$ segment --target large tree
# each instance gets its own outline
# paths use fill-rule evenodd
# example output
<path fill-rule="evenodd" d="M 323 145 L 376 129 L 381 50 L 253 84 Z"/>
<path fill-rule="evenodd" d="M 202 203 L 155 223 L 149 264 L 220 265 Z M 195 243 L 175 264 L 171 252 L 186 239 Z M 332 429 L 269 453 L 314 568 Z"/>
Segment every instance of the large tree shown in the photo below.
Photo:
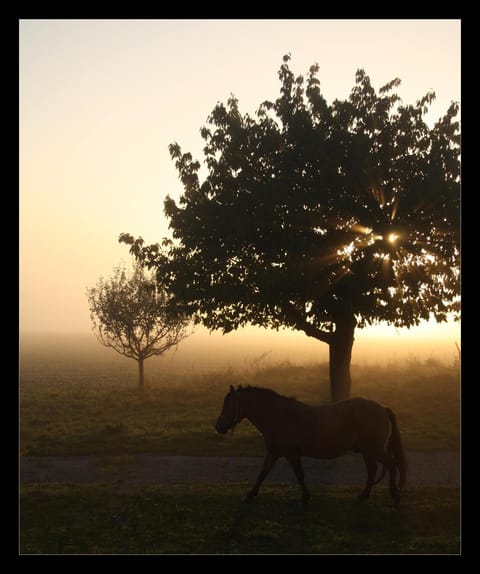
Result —
<path fill-rule="evenodd" d="M 110 279 L 100 278 L 95 287 L 87 289 L 87 295 L 94 333 L 102 344 L 129 358 L 137 360 L 139 372 L 138 389 L 144 391 L 144 361 L 153 356 L 157 356 L 176 346 L 187 336 L 187 327 L 190 319 L 181 313 L 177 312 L 174 305 L 169 304 L 169 297 L 165 290 L 160 287 L 155 279 L 138 261 L 130 272 L 123 266 L 116 267 Z"/>
<path fill-rule="evenodd" d="M 168 255 L 158 258 L 158 250 L 145 249 L 131 238 L 132 250 L 160 268 L 176 300 L 208 328 L 229 331 L 248 324 L 299 330 L 329 345 L 331 393 L 333 401 L 349 397 L 351 388 L 350 363 L 355 330 L 380 321 L 409 328 L 433 316 L 439 323 L 459 314 L 459 265 L 460 143 L 457 103 L 452 103 L 445 115 L 429 128 L 424 118 L 435 95 L 431 91 L 413 105 L 403 105 L 394 89 L 401 82 L 396 78 L 376 92 L 364 70 L 357 70 L 356 83 L 348 98 L 328 104 L 321 93 L 317 65 L 312 65 L 306 78 L 293 76 L 286 55 L 278 74 L 282 85 L 278 99 L 262 103 L 254 116 L 240 113 L 237 100 L 232 96 L 225 105 L 217 104 L 201 131 L 207 172 L 202 182 L 199 178 L 200 163 L 174 143 L 169 148 L 185 190 L 178 203 L 167 197 L 165 207 L 174 239 Z"/>

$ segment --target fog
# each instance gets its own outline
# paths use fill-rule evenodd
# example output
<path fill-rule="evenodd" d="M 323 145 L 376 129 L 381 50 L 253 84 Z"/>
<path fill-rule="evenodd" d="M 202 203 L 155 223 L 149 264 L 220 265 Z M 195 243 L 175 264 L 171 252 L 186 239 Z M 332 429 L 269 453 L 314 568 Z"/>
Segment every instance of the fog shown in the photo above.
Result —
<path fill-rule="evenodd" d="M 147 381 L 161 373 L 172 373 L 195 374 L 230 369 L 241 370 L 251 370 L 287 362 L 294 365 L 326 363 L 328 359 L 328 346 L 301 333 L 277 332 L 251 328 L 240 332 L 223 335 L 219 333 L 209 334 L 201 328 L 181 343 L 176 350 L 172 350 L 159 357 L 150 358 L 145 365 Z M 70 371 L 77 373 L 88 372 L 91 377 L 97 371 L 102 373 L 105 368 L 121 366 L 135 375 L 136 363 L 99 344 L 93 333 L 73 334 L 29 334 L 20 335 L 20 376 L 26 376 L 33 371 L 49 372 L 52 376 L 57 366 L 68 367 Z M 383 365 L 391 363 L 407 363 L 413 360 L 423 361 L 431 359 L 450 365 L 459 357 L 455 343 L 460 344 L 460 334 L 458 326 L 457 333 L 451 328 L 451 337 L 425 337 L 421 330 L 398 334 L 393 329 L 385 330 L 383 336 L 376 335 L 375 330 L 357 331 L 352 358 L 352 365 Z M 443 334 L 439 326 L 438 336 Z"/>

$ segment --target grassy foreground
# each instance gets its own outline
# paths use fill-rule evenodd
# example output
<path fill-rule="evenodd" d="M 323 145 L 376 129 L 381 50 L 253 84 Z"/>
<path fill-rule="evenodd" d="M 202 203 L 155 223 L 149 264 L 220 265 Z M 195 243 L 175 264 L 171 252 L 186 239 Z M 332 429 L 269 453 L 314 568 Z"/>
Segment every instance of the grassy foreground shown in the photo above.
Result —
<path fill-rule="evenodd" d="M 167 374 L 161 383 L 149 389 L 142 395 L 135 388 L 135 379 L 128 385 L 118 385 L 123 373 L 118 366 L 100 376 L 83 372 L 76 374 L 59 364 L 52 376 L 53 368 L 32 370 L 26 375 L 22 374 L 20 385 L 20 441 L 22 454 L 53 455 L 151 452 L 184 455 L 262 455 L 264 450 L 263 442 L 257 431 L 245 420 L 235 431 L 235 440 L 228 440 L 214 432 L 213 427 L 229 385 L 248 384 L 268 387 L 310 404 L 329 403 L 328 365 L 300 366 L 283 364 L 262 369 L 184 376 Z M 409 365 L 381 367 L 354 367 L 353 394 L 373 399 L 393 409 L 397 416 L 406 449 L 421 450 L 458 450 L 460 431 L 460 385 L 458 368 L 429 363 L 413 362 Z"/>
<path fill-rule="evenodd" d="M 426 554 L 456 554 L 460 552 L 459 490 L 451 487 L 409 487 L 400 509 L 394 509 L 385 486 L 377 486 L 370 502 L 362 504 L 356 501 L 357 488 L 341 486 L 311 487 L 313 498 L 308 508 L 301 507 L 297 485 L 266 485 L 253 507 L 241 502 L 249 485 L 245 483 L 219 484 L 198 483 L 140 487 L 123 484 L 69 484 L 37 483 L 20 486 L 20 553 L 25 554 Z M 67 360 L 54 364 L 22 365 L 20 387 L 20 453 L 39 456 L 84 454 L 116 456 L 119 461 L 137 452 L 194 455 L 263 455 L 263 440 L 249 422 L 243 422 L 235 431 L 234 441 L 212 430 L 229 385 L 248 384 L 269 387 L 310 404 L 329 402 L 328 369 L 326 365 L 294 366 L 288 364 L 207 374 L 166 374 L 144 394 L 137 393 L 134 379 L 124 373 L 119 365 L 98 370 L 99 364 L 73 366 Z M 458 450 L 460 429 L 460 385 L 458 368 L 428 362 L 384 367 L 353 367 L 354 394 L 369 397 L 391 407 L 397 415 L 406 450 Z"/>
<path fill-rule="evenodd" d="M 20 524 L 20 553 L 25 554 L 283 554 L 456 554 L 460 553 L 459 489 L 434 487 L 409 489 L 399 510 L 392 507 L 386 488 L 380 487 L 369 502 L 361 503 L 354 499 L 359 490 L 351 487 L 312 487 L 313 499 L 308 507 L 300 506 L 298 489 L 292 486 L 267 485 L 253 506 L 241 503 L 247 484 L 182 484 L 122 490 L 111 485 L 31 485 L 22 489 Z"/>

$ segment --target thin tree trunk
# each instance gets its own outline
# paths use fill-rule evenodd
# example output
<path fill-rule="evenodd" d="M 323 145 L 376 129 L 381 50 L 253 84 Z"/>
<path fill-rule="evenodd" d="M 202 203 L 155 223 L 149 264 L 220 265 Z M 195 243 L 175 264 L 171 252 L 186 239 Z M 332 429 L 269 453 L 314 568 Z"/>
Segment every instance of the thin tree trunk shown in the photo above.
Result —
<path fill-rule="evenodd" d="M 138 387 L 139 391 L 143 392 L 145 390 L 144 377 L 144 359 L 138 359 L 139 375 L 139 382 Z"/>
<path fill-rule="evenodd" d="M 329 345 L 329 366 L 331 397 L 332 402 L 336 402 L 350 397 L 351 387 L 351 382 L 350 367 L 352 350 L 354 339 L 354 333 L 356 321 L 353 315 L 342 315 L 335 318 L 335 331 L 332 335 Z"/>

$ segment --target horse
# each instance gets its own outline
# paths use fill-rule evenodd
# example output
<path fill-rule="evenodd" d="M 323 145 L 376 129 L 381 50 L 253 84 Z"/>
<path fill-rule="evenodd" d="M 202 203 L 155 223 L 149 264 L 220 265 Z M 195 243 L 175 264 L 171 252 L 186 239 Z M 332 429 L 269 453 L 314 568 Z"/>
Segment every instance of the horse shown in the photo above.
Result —
<path fill-rule="evenodd" d="M 258 494 L 260 486 L 280 457 L 285 457 L 292 468 L 301 487 L 303 504 L 308 504 L 310 494 L 305 483 L 301 456 L 322 459 L 334 459 L 350 451 L 361 453 L 366 466 L 367 474 L 366 484 L 358 499 L 369 499 L 372 487 L 383 479 L 388 469 L 389 475 L 389 492 L 397 507 L 406 482 L 406 460 L 399 429 L 393 411 L 374 401 L 359 397 L 342 400 L 329 405 L 310 406 L 295 399 L 283 396 L 270 389 L 250 386 L 234 388 L 231 384 L 229 392 L 225 397 L 222 410 L 215 425 L 216 432 L 223 434 L 231 430 L 246 417 L 263 435 L 267 452 L 256 482 L 245 498 L 245 503 L 252 503 Z M 381 476 L 376 480 L 377 462 L 383 463 Z M 400 475 L 397 483 L 397 469 Z"/>

